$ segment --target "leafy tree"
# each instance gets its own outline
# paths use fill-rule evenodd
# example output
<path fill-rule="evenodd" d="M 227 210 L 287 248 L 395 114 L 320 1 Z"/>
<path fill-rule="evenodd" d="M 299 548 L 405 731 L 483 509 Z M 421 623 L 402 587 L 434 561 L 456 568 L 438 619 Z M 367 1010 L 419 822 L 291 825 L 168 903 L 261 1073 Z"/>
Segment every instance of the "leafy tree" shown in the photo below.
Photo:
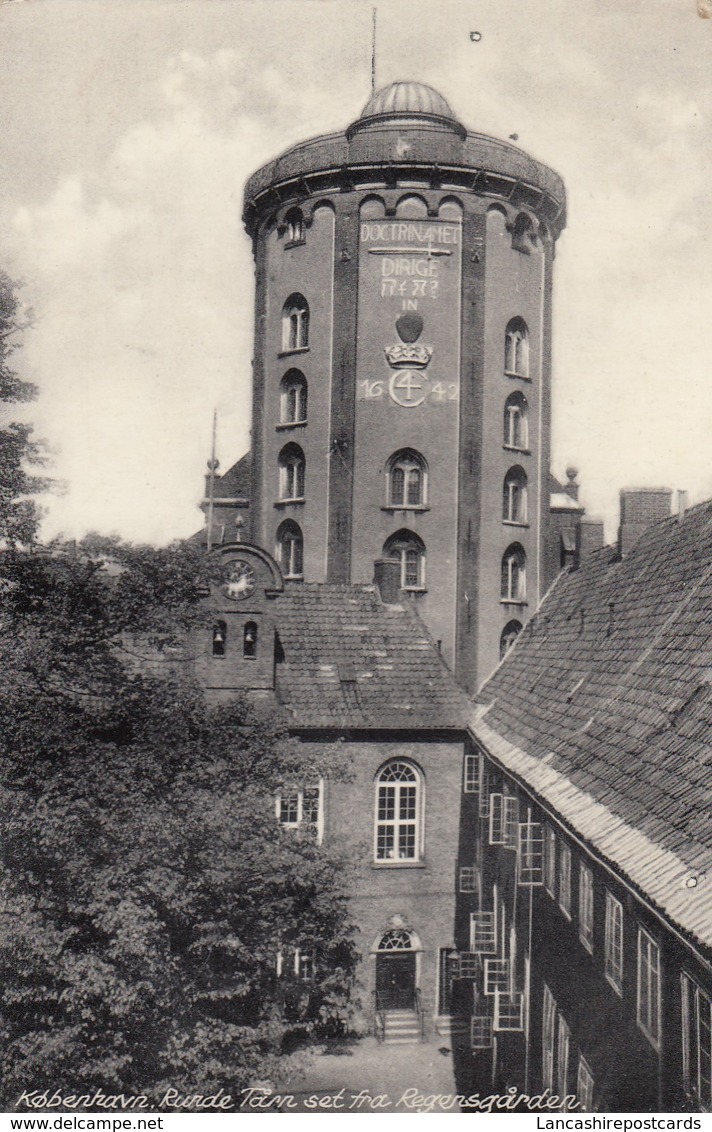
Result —
<path fill-rule="evenodd" d="M 272 1071 L 281 1053 L 307 1034 L 339 1028 L 348 1012 L 353 955 L 343 885 L 345 867 L 311 839 L 285 830 L 275 821 L 273 796 L 282 787 L 311 781 L 336 765 L 330 751 L 312 759 L 287 735 L 280 717 L 244 699 L 211 708 L 188 674 L 191 630 L 204 617 L 207 565 L 190 546 L 165 552 L 95 541 L 93 546 L 54 548 L 54 553 L 6 553 L 0 579 L 0 664 L 12 674 L 0 705 L 0 795 L 5 831 L 0 886 L 0 969 L 5 1003 L 0 1021 L 0 1074 L 9 1106 L 24 1088 L 144 1093 L 157 1102 L 168 1085 L 185 1092 L 235 1091 Z M 135 661 L 135 632 L 161 656 L 157 675 Z M 293 974 L 296 948 L 314 957 L 318 978 L 304 982 Z"/>
<path fill-rule="evenodd" d="M 20 332 L 27 326 L 16 291 L 16 287 L 7 275 L 0 271 L 0 543 L 29 544 L 35 536 L 39 515 L 36 503 L 29 497 L 47 488 L 47 481 L 27 470 L 44 463 L 41 444 L 32 439 L 32 426 L 10 420 L 10 405 L 31 400 L 36 394 L 36 386 L 20 379 L 10 364 L 11 355 L 18 348 Z"/>

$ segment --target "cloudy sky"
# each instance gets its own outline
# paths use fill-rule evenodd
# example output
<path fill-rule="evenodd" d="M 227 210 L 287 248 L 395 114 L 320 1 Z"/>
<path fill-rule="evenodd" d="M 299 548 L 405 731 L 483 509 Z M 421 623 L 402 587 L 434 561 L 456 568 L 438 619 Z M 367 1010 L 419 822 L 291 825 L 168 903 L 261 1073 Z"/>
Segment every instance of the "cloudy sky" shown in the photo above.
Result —
<path fill-rule="evenodd" d="M 17 364 L 42 390 L 30 415 L 53 449 L 53 470 L 65 491 L 49 501 L 45 534 L 79 535 L 88 528 L 161 543 L 195 530 L 214 405 L 219 413 L 218 453 L 224 469 L 248 447 L 252 272 L 250 245 L 239 223 L 243 182 L 258 165 L 307 135 L 343 128 L 358 115 L 370 92 L 371 0 L 36 0 L 0 4 L 0 266 L 24 282 L 23 298 L 36 315 Z M 700 19 L 693 0 L 602 0 L 584 5 L 565 0 L 378 0 L 377 86 L 412 77 L 439 88 L 468 127 L 504 138 L 517 132 L 520 146 L 561 173 L 569 194 L 569 226 L 559 241 L 556 267 L 554 341 L 554 471 L 576 464 L 588 513 L 605 518 L 612 537 L 620 486 L 661 485 L 687 489 L 693 502 L 712 496 L 712 139 L 712 19 Z"/>

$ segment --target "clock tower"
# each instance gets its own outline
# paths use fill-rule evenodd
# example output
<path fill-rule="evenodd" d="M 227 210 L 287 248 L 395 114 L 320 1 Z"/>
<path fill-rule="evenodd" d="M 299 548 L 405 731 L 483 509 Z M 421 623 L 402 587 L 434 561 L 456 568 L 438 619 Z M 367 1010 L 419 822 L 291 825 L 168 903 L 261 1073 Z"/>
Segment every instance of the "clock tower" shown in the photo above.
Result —
<path fill-rule="evenodd" d="M 244 222 L 253 242 L 256 270 L 253 430 L 250 488 L 250 539 L 276 557 L 287 585 L 301 582 L 362 583 L 372 581 L 375 561 L 384 558 L 399 562 L 401 589 L 409 596 L 461 682 L 472 691 L 487 677 L 537 604 L 549 580 L 546 576 L 549 493 L 552 275 L 555 243 L 565 223 L 565 190 L 558 175 L 511 144 L 466 130 L 441 94 L 421 83 L 399 81 L 374 94 L 347 131 L 304 141 L 254 173 L 245 189 Z"/>

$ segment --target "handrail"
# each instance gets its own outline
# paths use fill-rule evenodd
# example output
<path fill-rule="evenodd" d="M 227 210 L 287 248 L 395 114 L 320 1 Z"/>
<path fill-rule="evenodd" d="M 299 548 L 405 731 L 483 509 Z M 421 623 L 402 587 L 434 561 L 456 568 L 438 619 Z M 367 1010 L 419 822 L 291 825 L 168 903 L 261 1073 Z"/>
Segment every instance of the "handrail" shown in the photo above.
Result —
<path fill-rule="evenodd" d="M 420 987 L 415 987 L 415 992 L 413 996 L 413 1008 L 418 1017 L 418 1029 L 421 1039 L 426 1035 L 426 1016 L 424 1013 L 422 1003 L 422 996 L 420 992 Z"/>
<path fill-rule="evenodd" d="M 374 990 L 374 1021 L 375 1035 L 380 1044 L 385 1041 L 385 1009 L 382 1004 L 380 996 L 378 992 Z"/>

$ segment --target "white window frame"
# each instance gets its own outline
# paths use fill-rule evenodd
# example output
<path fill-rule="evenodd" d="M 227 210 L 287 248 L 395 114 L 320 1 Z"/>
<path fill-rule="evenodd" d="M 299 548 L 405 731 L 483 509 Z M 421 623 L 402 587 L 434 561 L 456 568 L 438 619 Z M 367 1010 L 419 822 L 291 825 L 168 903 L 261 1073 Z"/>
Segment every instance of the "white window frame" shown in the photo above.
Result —
<path fill-rule="evenodd" d="M 421 862 L 423 855 L 423 839 L 424 783 L 422 774 L 415 764 L 406 758 L 395 757 L 391 759 L 380 768 L 375 779 L 374 820 L 374 862 L 379 865 L 402 866 Z M 402 817 L 403 791 L 411 788 L 415 788 L 415 802 L 412 817 Z M 390 828 L 393 832 L 392 856 L 384 854 L 380 856 L 379 833 Z M 413 831 L 413 854 L 405 856 L 400 855 L 401 831 L 409 830 Z M 383 777 L 390 769 L 401 765 L 413 774 L 413 779 L 387 779 Z M 393 790 L 393 818 L 381 817 L 381 802 L 386 799 L 388 790 Z"/>
<path fill-rule="evenodd" d="M 301 830 L 305 831 L 312 830 L 316 838 L 318 844 L 322 844 L 324 832 L 324 779 L 319 779 L 318 783 L 284 792 L 277 795 L 275 802 L 275 810 L 276 818 L 284 828 Z M 315 819 L 305 819 L 305 793 L 317 791 L 317 814 Z M 286 801 L 296 799 L 296 821 L 283 821 L 282 816 L 282 806 Z"/>
<path fill-rule="evenodd" d="M 302 451 L 293 449 L 285 454 L 280 454 L 279 461 L 279 502 L 303 502 L 305 498 L 306 476 L 306 460 Z"/>
<path fill-rule="evenodd" d="M 299 370 L 291 369 L 283 378 L 280 393 L 280 423 L 284 425 L 293 425 L 306 424 L 308 408 L 308 385 L 305 377 Z M 292 412 L 290 402 L 293 395 L 294 411 Z"/>
<path fill-rule="evenodd" d="M 505 403 L 505 415 L 506 413 L 504 444 L 505 448 L 517 451 L 528 451 L 529 444 L 528 439 L 528 404 L 525 398 L 520 394 L 521 399 L 514 394 Z"/>
<path fill-rule="evenodd" d="M 544 835 L 541 823 L 528 821 L 518 824 L 517 868 L 517 883 L 521 886 L 541 886 L 543 882 L 543 869 Z"/>
<path fill-rule="evenodd" d="M 513 319 L 508 323 L 505 333 L 505 373 L 509 376 L 515 376 L 528 379 L 530 375 L 529 330 L 523 319 Z"/>
<path fill-rule="evenodd" d="M 571 920 L 571 875 L 572 857 L 571 850 L 568 844 L 562 841 L 560 845 L 558 888 L 558 903 L 560 909 L 567 919 Z"/>
<path fill-rule="evenodd" d="M 514 549 L 508 548 L 505 552 L 501 566 L 501 595 L 500 600 L 505 603 L 522 604 L 526 603 L 526 554 L 523 548 Z"/>
<path fill-rule="evenodd" d="M 544 887 L 550 896 L 555 900 L 557 889 L 556 885 L 557 875 L 557 838 L 555 830 L 548 823 L 545 827 L 544 858 Z"/>
<path fill-rule="evenodd" d="M 661 1021 L 661 970 L 659 945 L 654 938 L 639 925 L 638 930 L 637 957 L 637 981 L 636 994 L 638 1026 L 656 1050 L 660 1049 Z"/>
<path fill-rule="evenodd" d="M 683 970 L 681 974 L 682 1020 L 683 1084 L 687 1096 L 704 1112 L 712 1112 L 712 999 L 692 976 Z"/>
<path fill-rule="evenodd" d="M 570 1029 L 562 1015 L 558 1012 L 557 1023 L 556 1074 L 556 1092 L 562 1102 L 569 1092 L 568 1084 L 569 1074 L 570 1044 Z"/>
<path fill-rule="evenodd" d="M 310 311 L 308 303 L 304 296 L 300 296 L 303 306 L 295 299 L 289 306 L 285 303 L 282 314 L 282 353 L 290 353 L 308 349 L 309 340 L 309 331 Z"/>
<path fill-rule="evenodd" d="M 556 1002 L 548 985 L 544 983 L 543 990 L 542 1021 L 542 1085 L 543 1089 L 553 1090 L 554 1082 L 554 1061 L 557 1012 Z"/>
<path fill-rule="evenodd" d="M 474 866 L 460 866 L 459 871 L 459 892 L 462 894 L 472 894 L 479 892 L 478 875 L 478 869 Z"/>
<path fill-rule="evenodd" d="M 582 944 L 589 953 L 593 954 L 594 910 L 594 898 L 593 871 L 581 860 L 579 867 L 579 937 Z"/>
<path fill-rule="evenodd" d="M 607 889 L 606 895 L 604 970 L 606 978 L 618 995 L 622 997 L 623 989 L 624 949 L 624 929 L 623 906 Z"/>
<path fill-rule="evenodd" d="M 483 755 L 476 753 L 468 753 L 464 755 L 463 776 L 463 793 L 473 795 L 479 794 L 480 784 L 480 761 Z"/>
<path fill-rule="evenodd" d="M 303 580 L 304 552 L 304 543 L 303 534 L 300 527 L 292 521 L 290 525 L 280 533 L 278 528 L 275 556 L 279 564 L 284 578 L 291 580 Z M 295 570 L 299 560 L 302 570 Z M 299 545 L 299 554 L 297 555 L 296 549 Z"/>
<path fill-rule="evenodd" d="M 506 474 L 503 487 L 503 520 L 508 523 L 520 525 L 526 525 L 528 521 L 527 496 L 528 481 L 525 473 L 517 474 L 511 468 Z"/>
<path fill-rule="evenodd" d="M 580 1111 L 588 1112 L 593 1111 L 593 1098 L 594 1078 L 589 1065 L 583 1055 L 579 1055 L 577 1075 L 576 1098 L 578 1102 Z"/>
<path fill-rule="evenodd" d="M 387 466 L 387 508 L 397 510 L 420 510 L 427 507 L 428 478 L 426 462 L 420 454 L 413 450 L 401 450 L 390 457 Z M 402 490 L 396 495 L 394 480 L 395 471 L 400 471 L 403 477 Z M 413 473 L 417 473 L 415 480 L 417 487 L 417 499 L 414 503 L 408 499 L 413 481 Z"/>

